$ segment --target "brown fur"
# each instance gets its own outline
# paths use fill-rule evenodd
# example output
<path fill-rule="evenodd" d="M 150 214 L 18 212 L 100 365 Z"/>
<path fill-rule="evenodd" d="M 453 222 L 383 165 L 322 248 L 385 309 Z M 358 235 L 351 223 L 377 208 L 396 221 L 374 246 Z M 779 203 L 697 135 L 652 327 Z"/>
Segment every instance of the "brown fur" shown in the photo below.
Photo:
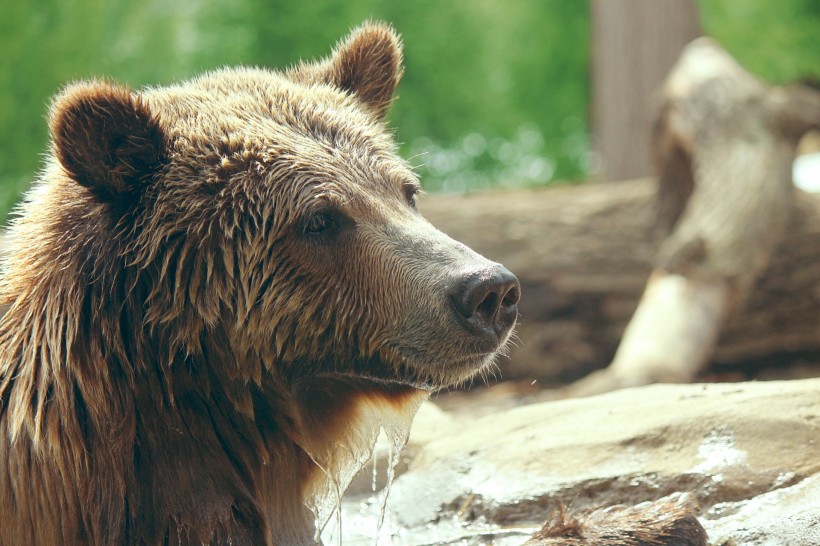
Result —
<path fill-rule="evenodd" d="M 693 497 L 687 494 L 675 494 L 655 501 L 632 506 L 614 506 L 579 515 L 569 515 L 564 508 L 554 511 L 543 527 L 525 546 L 707 546 L 707 535 L 696 516 L 698 507 Z"/>
<path fill-rule="evenodd" d="M 257 68 L 223 69 L 175 86 L 133 92 L 115 84 L 92 81 L 69 85 L 53 103 L 50 123 L 53 145 L 44 170 L 11 227 L 0 287 L 0 303 L 11 306 L 0 324 L 0 545 L 312 544 L 315 521 L 305 504 L 373 444 L 373 430 L 385 419 L 408 419 L 428 390 L 459 382 L 488 367 L 507 341 L 511 320 L 495 338 L 473 336 L 454 318 L 448 293 L 461 274 L 480 275 L 496 266 L 432 228 L 415 210 L 416 176 L 399 157 L 382 121 L 401 73 L 401 50 L 395 33 L 385 25 L 369 24 L 356 31 L 323 62 L 298 66 L 285 75 Z M 515 306 L 517 287 L 506 304 Z"/>

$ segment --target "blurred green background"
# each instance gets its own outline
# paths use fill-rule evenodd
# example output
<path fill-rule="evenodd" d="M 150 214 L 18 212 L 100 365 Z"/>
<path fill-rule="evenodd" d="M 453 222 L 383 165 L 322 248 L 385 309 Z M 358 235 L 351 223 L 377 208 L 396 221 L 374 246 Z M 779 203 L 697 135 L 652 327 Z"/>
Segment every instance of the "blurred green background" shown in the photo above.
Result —
<path fill-rule="evenodd" d="M 588 100 L 589 13 L 586 0 L 513 0 L 413 1 L 389 0 L 303 1 L 265 0 L 25 0 L 4 5 L 0 32 L 0 221 L 35 175 L 47 145 L 45 116 L 50 98 L 66 81 L 97 76 L 136 86 L 166 84 L 221 65 L 240 64 L 284 67 L 298 60 L 323 56 L 350 28 L 371 17 L 393 23 L 404 37 L 406 72 L 390 117 L 405 155 L 417 166 L 428 191 L 462 191 L 500 186 L 529 186 L 584 179 L 589 161 L 587 116 Z M 816 0 L 701 0 L 699 4 L 705 32 L 717 38 L 747 69 L 774 83 L 820 74 L 820 3 Z"/>

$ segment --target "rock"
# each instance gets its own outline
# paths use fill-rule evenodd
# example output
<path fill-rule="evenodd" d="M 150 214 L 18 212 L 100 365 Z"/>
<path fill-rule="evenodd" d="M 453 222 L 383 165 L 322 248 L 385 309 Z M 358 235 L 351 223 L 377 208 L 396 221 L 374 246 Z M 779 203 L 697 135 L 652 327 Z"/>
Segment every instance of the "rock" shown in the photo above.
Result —
<path fill-rule="evenodd" d="M 702 518 L 709 535 L 716 546 L 820 545 L 820 474 L 815 474 L 790 487 L 775 490 L 742 502 L 720 503 L 714 506 Z"/>
<path fill-rule="evenodd" d="M 631 505 L 655 500 L 676 492 L 689 492 L 703 509 L 700 519 L 713 541 L 733 539 L 737 545 L 774 544 L 777 536 L 802 537 L 786 544 L 820 544 L 816 538 L 820 525 L 820 378 L 796 381 L 699 385 L 653 385 L 587 398 L 535 404 L 445 425 L 445 433 L 419 447 L 406 472 L 391 487 L 379 544 L 487 544 L 521 544 L 538 529 L 553 509 L 562 504 L 579 511 L 620 504 Z M 344 506 L 345 544 L 369 544 L 356 541 L 373 535 L 380 502 L 362 497 L 349 499 Z"/>

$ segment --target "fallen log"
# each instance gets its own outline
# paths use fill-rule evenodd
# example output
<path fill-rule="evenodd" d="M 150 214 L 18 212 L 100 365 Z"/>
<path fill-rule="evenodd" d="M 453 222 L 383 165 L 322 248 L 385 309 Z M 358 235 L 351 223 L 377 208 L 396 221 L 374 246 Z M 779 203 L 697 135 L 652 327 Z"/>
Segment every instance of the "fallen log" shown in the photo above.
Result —
<path fill-rule="evenodd" d="M 503 378 L 532 378 L 544 383 L 566 383 L 610 363 L 626 326 L 635 311 L 662 240 L 656 236 L 656 180 L 648 179 L 520 191 L 426 196 L 419 205 L 424 215 L 445 232 L 512 270 L 522 283 L 521 317 L 516 345 L 501 366 Z M 820 195 L 795 190 L 794 209 L 777 250 L 744 303 L 728 317 L 709 362 L 734 369 L 757 368 L 763 365 L 790 365 L 803 361 L 820 365 Z"/>

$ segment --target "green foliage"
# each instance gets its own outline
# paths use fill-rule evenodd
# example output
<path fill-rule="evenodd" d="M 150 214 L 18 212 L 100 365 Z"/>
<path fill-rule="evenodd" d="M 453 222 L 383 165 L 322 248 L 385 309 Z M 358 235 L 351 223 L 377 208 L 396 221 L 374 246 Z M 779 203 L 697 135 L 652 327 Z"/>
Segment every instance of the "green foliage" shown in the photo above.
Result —
<path fill-rule="evenodd" d="M 0 217 L 34 176 L 47 142 L 45 116 L 49 99 L 67 81 L 91 77 L 106 77 L 135 87 L 169 83 L 227 63 L 281 67 L 328 54 L 329 47 L 354 26 L 371 17 L 392 22 L 405 40 L 406 73 L 390 118 L 407 157 L 411 157 L 428 189 L 456 191 L 502 185 L 537 185 L 563 179 L 581 179 L 586 175 L 588 155 L 587 125 L 589 32 L 587 1 L 575 0 L 477 0 L 404 2 L 397 0 L 296 1 L 276 0 L 26 0 L 5 4 L 0 24 Z M 820 74 L 817 33 L 820 26 L 820 4 L 815 0 L 701 0 L 705 29 L 723 42 L 744 64 L 767 80 L 782 82 L 801 76 Z"/>
<path fill-rule="evenodd" d="M 808 77 L 820 78 L 820 3 L 816 0 L 701 0 L 699 5 L 705 32 L 719 41 L 746 69 L 772 84 L 784 84 Z"/>

